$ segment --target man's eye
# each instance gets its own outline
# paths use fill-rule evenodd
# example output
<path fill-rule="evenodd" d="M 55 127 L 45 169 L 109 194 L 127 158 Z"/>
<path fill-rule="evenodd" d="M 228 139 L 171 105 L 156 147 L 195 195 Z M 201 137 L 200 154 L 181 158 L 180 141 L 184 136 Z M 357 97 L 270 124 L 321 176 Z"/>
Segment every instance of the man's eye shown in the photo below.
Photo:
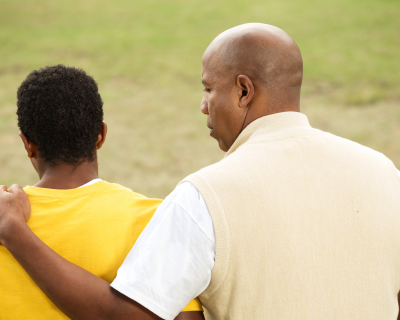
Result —
<path fill-rule="evenodd" d="M 210 89 L 204 88 L 204 90 L 202 91 L 206 92 L 210 92 Z"/>

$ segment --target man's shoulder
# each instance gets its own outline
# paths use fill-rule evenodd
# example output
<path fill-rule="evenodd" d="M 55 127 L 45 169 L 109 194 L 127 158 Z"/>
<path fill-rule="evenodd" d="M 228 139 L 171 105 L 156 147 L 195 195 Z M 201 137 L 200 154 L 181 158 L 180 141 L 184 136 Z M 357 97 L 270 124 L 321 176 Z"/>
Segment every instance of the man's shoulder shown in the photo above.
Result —
<path fill-rule="evenodd" d="M 225 177 L 225 180 L 229 180 L 229 178 L 233 178 L 233 176 L 230 172 L 231 168 L 227 163 L 232 161 L 234 157 L 229 156 L 213 164 L 207 166 L 189 175 L 183 179 L 180 183 L 181 184 L 185 182 L 189 182 L 195 186 L 198 189 L 203 188 L 200 186 L 207 187 L 210 182 L 221 177 Z"/>
<path fill-rule="evenodd" d="M 268 163 L 275 164 L 283 157 L 285 161 L 293 152 L 290 148 L 296 149 L 304 147 L 307 153 L 311 152 L 310 156 L 318 156 L 322 158 L 325 156 L 342 156 L 357 162 L 358 161 L 364 162 L 369 161 L 379 164 L 393 165 L 390 159 L 380 152 L 352 140 L 313 128 L 312 134 L 313 138 L 309 134 L 302 137 L 296 136 L 290 144 L 284 142 L 272 143 L 267 141 L 263 143 L 269 146 L 260 152 L 259 144 L 256 149 L 252 144 L 245 144 L 241 146 L 234 152 L 225 157 L 220 161 L 205 167 L 197 171 L 186 177 L 183 181 L 194 182 L 198 180 L 213 181 L 222 177 L 226 181 L 230 181 L 247 170 L 252 170 L 258 166 L 268 166 Z M 252 161 L 251 157 L 263 159 L 261 161 Z M 307 160 L 307 156 L 303 159 Z"/>
<path fill-rule="evenodd" d="M 328 146 L 334 152 L 345 152 L 348 157 L 354 156 L 356 160 L 357 159 L 363 159 L 374 160 L 380 162 L 384 162 L 391 163 L 393 162 L 382 153 L 372 148 L 355 141 L 326 132 L 325 133 L 324 137 L 332 142 L 332 144 Z"/>

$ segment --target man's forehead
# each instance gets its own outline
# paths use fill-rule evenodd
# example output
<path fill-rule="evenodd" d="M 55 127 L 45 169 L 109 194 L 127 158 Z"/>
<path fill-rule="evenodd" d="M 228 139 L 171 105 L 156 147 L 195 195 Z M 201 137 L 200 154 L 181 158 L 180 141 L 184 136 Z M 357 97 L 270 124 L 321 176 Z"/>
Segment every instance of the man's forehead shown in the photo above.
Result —
<path fill-rule="evenodd" d="M 203 67 L 205 66 L 203 66 L 201 74 L 201 80 L 203 85 L 209 85 L 212 79 L 211 78 L 209 74 L 205 68 Z"/>
<path fill-rule="evenodd" d="M 219 56 L 216 52 L 214 52 L 203 56 L 202 63 L 202 77 L 205 78 L 209 78 L 214 76 L 217 74 L 221 73 L 224 67 L 224 65 Z"/>
<path fill-rule="evenodd" d="M 210 67 L 210 62 L 209 60 L 205 60 L 203 59 L 201 75 L 203 84 L 209 84 L 213 74 L 213 72 L 212 72 L 214 68 Z"/>
<path fill-rule="evenodd" d="M 206 66 L 213 64 L 218 64 L 218 60 L 219 62 L 221 57 L 220 52 L 220 48 L 218 48 L 215 46 L 210 45 L 206 50 L 203 55 L 202 59 L 202 63 L 203 67 Z"/>
<path fill-rule="evenodd" d="M 202 77 L 202 84 L 208 86 L 206 85 L 210 85 L 211 84 L 207 81 L 208 79 L 204 77 Z"/>
<path fill-rule="evenodd" d="M 219 79 L 221 75 L 221 71 L 218 67 L 210 65 L 203 65 L 201 76 L 202 79 L 202 83 L 206 85 L 210 85 Z"/>

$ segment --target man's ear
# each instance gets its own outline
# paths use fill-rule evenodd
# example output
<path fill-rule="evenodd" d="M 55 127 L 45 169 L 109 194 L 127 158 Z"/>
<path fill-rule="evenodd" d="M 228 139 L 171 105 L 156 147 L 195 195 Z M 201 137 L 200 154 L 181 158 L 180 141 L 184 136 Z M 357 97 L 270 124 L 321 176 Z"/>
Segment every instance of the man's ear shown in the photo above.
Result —
<path fill-rule="evenodd" d="M 37 155 L 37 148 L 35 144 L 31 141 L 30 140 L 23 132 L 19 132 L 19 135 L 24 145 L 25 149 L 27 152 L 28 157 L 31 158 L 31 159 L 36 157 Z"/>
<path fill-rule="evenodd" d="M 105 141 L 107 133 L 107 124 L 103 121 L 101 125 L 101 130 L 98 136 L 97 142 L 96 145 L 96 150 L 99 150 L 101 148 Z"/>
<path fill-rule="evenodd" d="M 236 83 L 240 91 L 239 107 L 241 108 L 245 108 L 250 105 L 249 104 L 253 98 L 254 94 L 254 87 L 253 83 L 250 79 L 250 78 L 245 75 L 239 75 L 237 78 Z"/>

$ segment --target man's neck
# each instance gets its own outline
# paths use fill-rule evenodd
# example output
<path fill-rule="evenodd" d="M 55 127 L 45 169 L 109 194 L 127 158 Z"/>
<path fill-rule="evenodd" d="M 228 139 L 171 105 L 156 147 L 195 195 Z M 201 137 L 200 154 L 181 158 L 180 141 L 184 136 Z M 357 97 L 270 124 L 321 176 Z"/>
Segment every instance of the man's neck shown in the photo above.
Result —
<path fill-rule="evenodd" d="M 53 189 L 72 189 L 77 188 L 89 182 L 94 179 L 98 178 L 98 165 L 96 160 L 92 162 L 85 162 L 77 166 L 66 164 L 62 164 L 55 166 L 47 166 L 39 171 L 39 175 L 41 180 L 35 185 L 37 187 Z"/>
<path fill-rule="evenodd" d="M 251 123 L 256 120 L 262 117 L 278 113 L 287 112 L 300 112 L 300 87 L 294 87 L 281 92 L 280 94 L 276 93 L 275 97 L 265 96 L 267 95 L 255 97 L 251 103 L 248 107 L 247 115 L 243 124 L 243 130 Z M 278 100 L 276 96 L 280 97 Z"/>

